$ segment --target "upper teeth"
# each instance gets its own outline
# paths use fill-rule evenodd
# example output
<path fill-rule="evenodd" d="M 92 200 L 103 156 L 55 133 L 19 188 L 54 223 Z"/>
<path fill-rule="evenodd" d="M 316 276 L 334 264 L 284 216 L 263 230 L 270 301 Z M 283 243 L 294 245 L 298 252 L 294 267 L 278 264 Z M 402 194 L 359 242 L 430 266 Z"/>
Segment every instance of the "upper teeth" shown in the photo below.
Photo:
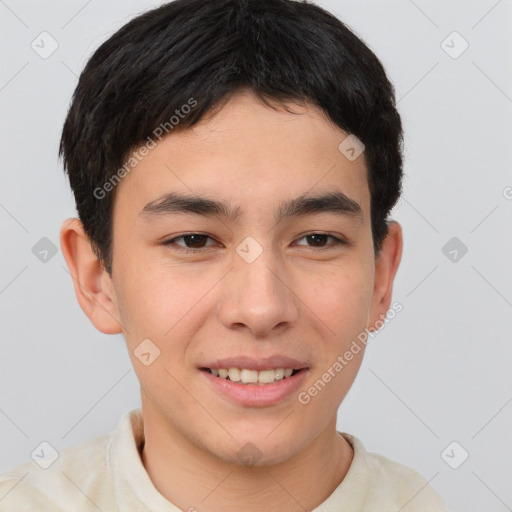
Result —
<path fill-rule="evenodd" d="M 222 369 L 212 369 L 210 370 L 213 375 L 226 379 L 229 377 L 230 380 L 235 382 L 250 383 L 258 383 L 267 384 L 291 376 L 293 369 L 282 369 L 284 368 L 261 370 L 261 371 L 246 369 L 231 368 L 227 369 L 220 368 Z"/>

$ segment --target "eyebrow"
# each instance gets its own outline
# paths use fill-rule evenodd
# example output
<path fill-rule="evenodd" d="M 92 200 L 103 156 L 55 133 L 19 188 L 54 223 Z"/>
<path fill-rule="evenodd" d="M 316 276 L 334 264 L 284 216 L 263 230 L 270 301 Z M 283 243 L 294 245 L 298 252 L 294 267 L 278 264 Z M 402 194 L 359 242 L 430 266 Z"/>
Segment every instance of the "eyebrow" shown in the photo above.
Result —
<path fill-rule="evenodd" d="M 171 192 L 147 204 L 139 214 L 139 216 L 146 219 L 173 214 L 195 214 L 207 217 L 224 217 L 233 221 L 238 220 L 243 214 L 242 209 L 236 205 L 231 205 L 221 200 L 216 200 L 205 197 L 180 194 L 175 192 Z M 312 214 L 329 213 L 357 218 L 363 222 L 363 212 L 361 207 L 356 201 L 339 191 L 312 196 L 305 195 L 282 202 L 274 215 L 277 223 L 287 218 L 304 216 Z"/>

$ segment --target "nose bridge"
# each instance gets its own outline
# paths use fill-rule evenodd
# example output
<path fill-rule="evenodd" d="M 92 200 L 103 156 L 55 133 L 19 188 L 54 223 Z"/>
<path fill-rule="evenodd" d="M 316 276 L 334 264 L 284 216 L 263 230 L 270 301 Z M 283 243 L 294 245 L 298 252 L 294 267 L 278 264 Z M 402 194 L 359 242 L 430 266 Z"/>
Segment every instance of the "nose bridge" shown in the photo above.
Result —
<path fill-rule="evenodd" d="M 278 290 L 279 286 L 283 286 L 282 282 L 278 280 L 276 276 L 279 272 L 280 263 L 279 258 L 272 248 L 265 248 L 258 257 L 251 261 L 247 261 L 242 256 L 241 261 L 238 261 L 235 267 L 242 277 L 242 285 L 245 289 L 243 294 L 248 296 L 255 295 L 267 295 L 275 299 L 283 292 Z M 284 271 L 281 267 L 281 274 L 284 275 Z"/>
<path fill-rule="evenodd" d="M 249 238 L 244 240 L 237 249 L 232 270 L 229 274 L 229 289 L 224 299 L 221 309 L 222 320 L 226 327 L 243 324 L 258 335 L 265 335 L 278 326 L 295 322 L 298 315 L 298 305 L 295 297 L 286 284 L 286 272 L 282 260 L 272 246 L 264 247 L 254 240 Z"/>

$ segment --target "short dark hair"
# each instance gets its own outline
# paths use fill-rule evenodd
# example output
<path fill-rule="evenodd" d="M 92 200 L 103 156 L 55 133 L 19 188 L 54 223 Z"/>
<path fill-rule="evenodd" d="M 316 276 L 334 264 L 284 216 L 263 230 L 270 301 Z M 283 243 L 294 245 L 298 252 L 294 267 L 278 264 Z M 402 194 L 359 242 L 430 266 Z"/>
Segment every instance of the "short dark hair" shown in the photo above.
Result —
<path fill-rule="evenodd" d="M 394 89 L 376 55 L 342 22 L 324 9 L 305 1 L 281 0 L 176 0 L 137 16 L 122 27 L 96 50 L 81 73 L 64 125 L 59 149 L 75 198 L 78 214 L 95 253 L 108 273 L 112 274 L 112 219 L 114 194 L 104 186 L 124 165 L 130 154 L 151 138 L 159 125 L 171 134 L 170 120 L 182 106 L 195 102 L 187 115 L 180 118 L 175 130 L 189 128 L 222 105 L 240 89 L 249 88 L 268 104 L 268 100 L 291 101 L 313 104 L 321 108 L 334 123 L 363 142 L 371 202 L 371 223 L 375 254 L 379 252 L 388 231 L 387 218 L 402 192 L 402 153 L 403 137 L 401 119 L 396 109 Z M 103 190 L 100 198 L 96 190 Z"/>

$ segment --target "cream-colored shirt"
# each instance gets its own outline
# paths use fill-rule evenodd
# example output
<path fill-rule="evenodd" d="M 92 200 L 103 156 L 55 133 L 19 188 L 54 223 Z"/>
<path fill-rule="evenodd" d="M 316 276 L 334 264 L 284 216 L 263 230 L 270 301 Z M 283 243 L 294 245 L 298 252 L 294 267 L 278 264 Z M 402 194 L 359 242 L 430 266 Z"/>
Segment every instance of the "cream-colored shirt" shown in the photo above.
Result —
<path fill-rule="evenodd" d="M 52 458 L 56 456 L 51 447 L 44 445 L 32 455 L 35 460 L 21 465 L 0 476 L 0 512 L 180 512 L 178 508 L 168 501 L 154 486 L 141 461 L 140 450 L 144 439 L 142 410 L 136 409 L 123 414 L 115 430 L 84 443 L 61 450 L 56 459 L 52 463 Z M 351 465 L 344 479 L 328 498 L 312 512 L 447 512 L 445 505 L 423 477 L 413 470 L 380 455 L 368 452 L 357 438 L 345 433 L 341 433 L 353 447 L 354 455 Z M 51 463 L 47 469 L 41 468 Z"/>

